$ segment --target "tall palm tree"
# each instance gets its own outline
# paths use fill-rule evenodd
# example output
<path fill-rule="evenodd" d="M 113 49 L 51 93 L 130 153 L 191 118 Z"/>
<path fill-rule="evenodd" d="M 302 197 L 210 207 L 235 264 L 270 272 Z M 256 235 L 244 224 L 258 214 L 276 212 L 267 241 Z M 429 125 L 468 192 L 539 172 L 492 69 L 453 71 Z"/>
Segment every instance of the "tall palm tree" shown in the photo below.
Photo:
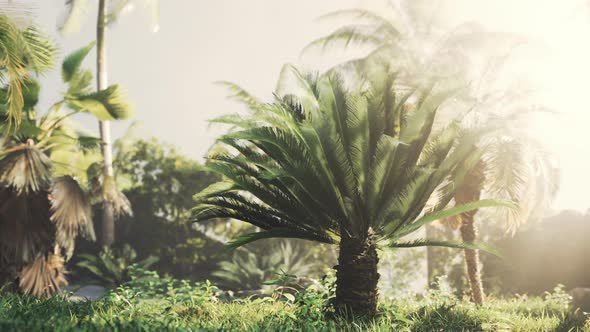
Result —
<path fill-rule="evenodd" d="M 112 245 L 115 241 L 115 215 L 117 195 L 112 194 L 116 193 L 113 168 L 112 145 L 111 133 L 109 120 L 102 118 L 99 122 L 99 130 L 101 139 L 104 143 L 102 147 L 103 163 L 103 185 L 107 187 L 103 191 L 105 194 L 102 201 L 102 232 L 101 241 L 103 245 Z M 130 9 L 135 1 L 129 0 L 99 0 L 98 4 L 97 15 L 96 40 L 97 42 L 97 91 L 101 91 L 107 88 L 108 84 L 107 73 L 106 29 L 109 24 L 116 22 L 120 15 Z M 60 29 L 65 32 L 76 29 L 79 25 L 85 10 L 89 5 L 89 0 L 66 0 L 66 6 L 68 10 L 65 21 L 61 24 Z M 154 23 L 154 29 L 157 29 L 158 13 L 158 0 L 144 0 L 143 2 L 151 6 Z"/>
<path fill-rule="evenodd" d="M 406 68 L 399 74 L 410 80 L 422 81 L 425 76 L 447 84 L 457 81 L 472 82 L 468 93 L 462 96 L 462 104 L 468 104 L 471 109 L 469 120 L 474 118 L 480 123 L 488 120 L 501 121 L 505 124 L 488 135 L 488 139 L 478 142 L 479 147 L 487 146 L 486 153 L 467 177 L 464 186 L 459 189 L 454 200 L 457 204 L 479 199 L 481 190 L 491 186 L 490 192 L 518 202 L 522 210 L 519 218 L 512 212 L 507 217 L 511 229 L 529 215 L 531 204 L 522 193 L 532 186 L 541 190 L 533 195 L 528 191 L 528 196 L 538 198 L 537 202 L 544 202 L 555 191 L 553 177 L 540 178 L 534 175 L 536 171 L 548 175 L 552 166 L 541 150 L 532 151 L 531 147 L 541 148 L 538 144 L 524 144 L 532 139 L 517 130 L 515 115 L 522 114 L 523 108 L 517 91 L 512 94 L 493 90 L 494 75 L 498 73 L 512 49 L 523 43 L 520 37 L 508 33 L 489 32 L 474 24 L 462 24 L 446 32 L 433 21 L 434 13 L 431 4 L 420 1 L 392 1 L 390 16 L 386 17 L 374 12 L 360 9 L 345 10 L 326 15 L 327 18 L 343 17 L 356 19 L 352 24 L 345 25 L 329 34 L 310 43 L 307 49 L 321 47 L 358 45 L 369 46 L 371 50 L 367 56 L 337 66 L 361 71 L 366 70 L 366 63 L 376 57 L 386 58 L 392 63 Z M 481 281 L 479 256 L 476 250 L 466 249 L 465 254 L 468 278 L 470 282 L 474 302 L 480 305 L 483 301 L 483 290 Z M 476 237 L 474 219 L 477 209 L 462 216 L 461 232 L 464 242 L 473 242 Z M 449 108 L 440 114 L 440 118 L 453 117 L 457 109 L 465 107 Z M 548 182 L 548 185 L 539 185 L 538 180 Z M 499 160 L 509 164 L 499 165 Z M 503 137 L 494 141 L 493 137 Z M 505 154 L 493 156 L 497 152 Z M 430 14 L 426 11 L 430 6 Z"/>
<path fill-rule="evenodd" d="M 90 239 L 94 238 L 91 214 L 92 179 L 87 172 L 97 155 L 96 151 L 102 143 L 100 139 L 87 135 L 68 118 L 73 114 L 83 112 L 101 117 L 107 114 L 114 116 L 125 114 L 127 106 L 121 102 L 120 91 L 116 85 L 100 92 L 90 92 L 92 76 L 89 71 L 80 69 L 81 62 L 94 44 L 90 44 L 65 58 L 62 68 L 62 78 L 69 88 L 63 98 L 42 116 L 37 116 L 35 107 L 39 94 L 39 85 L 34 81 L 27 81 L 24 97 L 24 115 L 22 123 L 17 130 L 9 131 L 9 125 L 4 121 L 8 116 L 7 112 L 0 110 L 0 131 L 4 136 L 0 151 L 0 282 L 11 281 L 18 277 L 20 289 L 35 296 L 50 295 L 66 283 L 64 263 L 73 253 L 75 236 L 82 234 Z M 0 100 L 7 100 L 9 93 L 7 88 L 0 90 Z M 66 106 L 71 112 L 65 113 Z"/>
<path fill-rule="evenodd" d="M 2 86 L 7 92 L 7 97 L 1 107 L 5 110 L 6 120 L 10 126 L 20 124 L 22 112 L 24 106 L 23 89 L 29 81 L 33 79 L 32 74 L 38 74 L 44 72 L 52 67 L 55 53 L 55 48 L 46 35 L 40 32 L 35 26 L 28 23 L 24 25 L 14 22 L 23 16 L 21 12 L 12 7 L 3 8 L 9 4 L 0 4 L 0 79 Z"/>
<path fill-rule="evenodd" d="M 558 177 L 550 155 L 530 135 L 518 129 L 527 126 L 517 117 L 511 116 L 509 121 L 503 121 L 504 125 L 492 132 L 480 142 L 480 146 L 487 145 L 486 151 L 455 193 L 454 203 L 459 205 L 478 200 L 482 197 L 489 196 L 511 200 L 517 204 L 518 208 L 500 216 L 496 213 L 487 217 L 505 221 L 508 232 L 513 232 L 523 223 L 534 217 L 535 212 L 544 210 L 557 191 Z M 465 249 L 464 252 L 468 279 L 474 303 L 479 305 L 483 304 L 485 297 L 481 273 L 481 264 L 477 250 Z M 446 224 L 459 229 L 462 241 L 470 244 L 477 240 L 476 209 L 462 214 Z M 479 117 L 486 117 L 480 113 Z"/>
<path fill-rule="evenodd" d="M 209 155 L 207 168 L 223 176 L 222 180 L 194 196 L 199 204 L 194 208 L 195 220 L 202 221 L 217 218 L 234 218 L 256 225 L 261 231 L 240 237 L 230 244 L 235 247 L 260 239 L 276 237 L 297 238 L 339 245 L 335 305 L 357 314 L 372 316 L 376 314 L 378 247 L 411 247 L 429 245 L 464 247 L 461 243 L 422 240 L 406 241 L 402 238 L 434 220 L 486 206 L 511 206 L 511 204 L 494 200 L 484 200 L 444 209 L 454 195 L 454 187 L 445 185 L 451 179 L 458 184 L 481 154 L 472 144 L 481 136 L 478 131 L 464 130 L 454 122 L 443 130 L 433 131 L 432 126 L 439 107 L 451 95 L 434 84 L 419 88 L 397 84 L 394 73 L 383 66 L 364 79 L 345 81 L 335 72 L 307 79 L 292 67 L 287 66 L 283 73 L 291 73 L 297 84 L 296 94 L 283 96 L 271 104 L 263 104 L 235 85 L 230 85 L 238 97 L 250 106 L 250 116 L 233 115 L 220 118 L 214 121 L 234 125 L 235 130 L 219 138 L 219 144 Z M 426 212 L 424 208 L 434 195 L 438 202 Z M 415 105 L 411 111 L 405 106 L 410 98 L 415 98 Z"/>

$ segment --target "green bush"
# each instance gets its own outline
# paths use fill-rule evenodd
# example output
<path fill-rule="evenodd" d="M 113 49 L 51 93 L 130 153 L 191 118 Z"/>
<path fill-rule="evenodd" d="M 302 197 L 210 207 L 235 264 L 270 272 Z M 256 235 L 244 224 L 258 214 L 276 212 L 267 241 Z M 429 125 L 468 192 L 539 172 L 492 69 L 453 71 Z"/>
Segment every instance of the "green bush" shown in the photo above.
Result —
<path fill-rule="evenodd" d="M 108 286 L 116 286 L 130 280 L 129 272 L 132 266 L 137 266 L 141 268 L 147 269 L 160 259 L 154 255 L 138 261 L 136 251 L 130 246 L 126 244 L 119 248 L 114 248 L 104 247 L 103 250 L 96 255 L 82 254 L 79 255 L 80 260 L 77 264 L 77 266 L 88 271 L 95 278 L 100 282 L 104 283 Z"/>
<path fill-rule="evenodd" d="M 322 248 L 325 254 L 315 259 L 311 259 L 314 254 L 306 241 L 286 239 L 281 239 L 257 243 L 253 243 L 234 251 L 231 259 L 219 262 L 219 267 L 211 276 L 224 288 L 234 290 L 256 290 L 278 285 L 272 281 L 282 276 L 290 279 L 295 283 L 298 277 L 318 277 L 325 273 L 326 266 L 335 265 L 327 263 L 336 260 L 329 248 Z M 284 281 L 289 285 L 289 279 Z"/>

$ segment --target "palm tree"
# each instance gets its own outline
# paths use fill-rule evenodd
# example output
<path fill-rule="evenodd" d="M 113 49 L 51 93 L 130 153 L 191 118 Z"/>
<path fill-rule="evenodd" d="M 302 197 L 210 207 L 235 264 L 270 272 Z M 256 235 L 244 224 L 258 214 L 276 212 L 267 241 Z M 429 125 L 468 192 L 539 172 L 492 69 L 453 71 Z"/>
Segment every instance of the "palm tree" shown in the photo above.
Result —
<path fill-rule="evenodd" d="M 511 34 L 486 31 L 474 24 L 462 24 L 447 32 L 431 20 L 436 17 L 433 12 L 428 14 L 425 9 L 432 6 L 419 1 L 404 1 L 393 4 L 392 17 L 386 17 L 371 11 L 356 9 L 340 11 L 325 16 L 329 18 L 342 17 L 357 19 L 355 23 L 346 25 L 311 43 L 306 49 L 319 47 L 359 45 L 370 47 L 371 51 L 367 56 L 337 66 L 361 71 L 365 70 L 367 62 L 376 57 L 386 58 L 392 63 L 406 68 L 400 74 L 411 80 L 423 81 L 426 72 L 429 77 L 448 84 L 458 80 L 472 82 L 469 92 L 463 96 L 463 104 L 470 104 L 471 116 L 481 123 L 491 119 L 505 123 L 498 130 L 488 133 L 488 139 L 478 143 L 479 147 L 487 146 L 485 154 L 454 197 L 456 205 L 479 199 L 483 187 L 490 187 L 489 192 L 515 201 L 521 205 L 520 219 L 512 212 L 507 217 L 511 229 L 520 224 L 519 220 L 526 219 L 531 211 L 531 203 L 526 197 L 536 197 L 542 203 L 555 191 L 553 177 L 541 178 L 534 176 L 535 172 L 547 175 L 552 172 L 550 163 L 539 144 L 524 144 L 533 141 L 531 137 L 523 134 L 514 124 L 523 110 L 520 100 L 516 108 L 513 104 L 521 97 L 518 91 L 507 91 L 515 94 L 494 92 L 490 87 L 512 49 L 522 43 L 521 38 Z M 476 250 L 466 249 L 465 254 L 468 278 L 470 282 L 474 302 L 480 305 L 483 301 L 483 291 L 481 279 L 479 257 Z M 462 215 L 461 233 L 463 241 L 470 243 L 476 239 L 474 220 L 477 209 Z M 457 109 L 449 108 L 450 114 L 441 113 L 441 117 L 453 116 Z M 532 196 L 530 191 L 523 195 L 532 186 L 540 190 Z M 539 181 L 549 181 L 548 185 L 540 185 Z M 510 153 L 492 156 L 493 152 Z M 475 65 L 481 58 L 483 65 Z M 493 137 L 503 137 L 494 141 Z M 500 165 L 499 161 L 509 164 Z"/>
<path fill-rule="evenodd" d="M 112 143 L 110 127 L 110 122 L 106 119 L 99 119 L 99 126 L 100 137 L 104 143 L 102 147 L 103 163 L 103 185 L 108 187 L 102 191 L 105 193 L 102 200 L 103 207 L 102 212 L 102 232 L 101 241 L 103 245 L 109 246 L 115 242 L 115 207 L 117 196 L 110 194 L 114 192 L 115 183 L 114 179 L 112 149 Z M 98 4 L 96 33 L 97 49 L 97 91 L 102 91 L 107 88 L 108 84 L 107 76 L 106 27 L 115 22 L 121 14 L 130 9 L 134 1 L 128 0 L 114 0 L 111 5 L 109 0 L 99 0 Z M 80 24 L 85 9 L 89 4 L 89 0 L 66 0 L 66 4 L 68 11 L 65 21 L 61 24 L 60 29 L 65 32 L 76 29 Z M 155 24 L 153 29 L 157 29 L 158 11 L 158 0 L 143 0 L 151 6 Z"/>
<path fill-rule="evenodd" d="M 553 165 L 551 156 L 531 136 L 519 129 L 524 127 L 522 112 L 511 111 L 519 117 L 510 116 L 509 120 L 504 119 L 504 125 L 492 132 L 479 143 L 486 146 L 485 152 L 455 193 L 454 202 L 457 206 L 472 201 L 476 201 L 485 196 L 508 199 L 516 203 L 518 208 L 500 216 L 496 214 L 487 217 L 504 220 L 508 230 L 513 232 L 523 223 L 534 217 L 535 211 L 543 211 L 556 193 L 558 181 L 556 170 Z M 473 302 L 479 305 L 483 304 L 485 296 L 481 274 L 481 264 L 477 250 L 464 249 L 467 275 L 471 290 Z M 461 214 L 446 224 L 459 229 L 462 241 L 466 243 L 472 243 L 476 241 L 478 232 L 475 223 L 478 209 Z M 486 118 L 485 114 L 477 114 L 481 118 Z"/>
<path fill-rule="evenodd" d="M 6 112 L 0 112 L 0 131 L 4 136 L 0 151 L 0 271 L 0 281 L 12 281 L 18 278 L 21 290 L 36 296 L 49 295 L 55 292 L 66 283 L 64 263 L 73 253 L 75 239 L 79 233 L 93 240 L 94 236 L 91 213 L 92 185 L 93 179 L 88 172 L 97 156 L 96 151 L 102 143 L 100 139 L 88 135 L 68 119 L 73 114 L 81 112 L 93 114 L 99 117 L 110 115 L 114 116 L 126 114 L 127 106 L 121 102 L 120 91 L 116 85 L 100 92 L 89 92 L 92 76 L 89 71 L 80 69 L 81 62 L 92 47 L 93 43 L 65 58 L 62 68 L 62 77 L 68 88 L 63 100 L 59 101 L 45 115 L 37 116 L 35 108 L 39 94 L 39 85 L 34 81 L 27 81 L 24 97 L 24 115 L 22 123 L 15 131 L 9 132 L 9 125 L 4 121 L 8 116 Z M 2 89 L 0 99 L 6 100 L 9 94 L 8 89 Z M 68 114 L 63 109 L 65 105 L 71 110 Z"/>
<path fill-rule="evenodd" d="M 446 185 L 450 179 L 459 184 L 481 153 L 473 146 L 481 134 L 477 131 L 463 130 L 455 121 L 443 130 L 433 132 L 432 126 L 439 107 L 451 94 L 435 85 L 417 88 L 397 83 L 394 73 L 383 66 L 365 79 L 345 81 L 335 72 L 307 79 L 290 65 L 282 73 L 290 73 L 297 83 L 297 94 L 284 96 L 271 104 L 262 104 L 234 84 L 230 86 L 239 98 L 249 104 L 250 116 L 233 115 L 220 118 L 214 121 L 234 125 L 235 130 L 219 138 L 219 145 L 211 151 L 207 165 L 208 169 L 223 176 L 223 180 L 209 187 L 195 196 L 199 204 L 194 208 L 195 220 L 202 221 L 217 218 L 233 218 L 256 225 L 261 231 L 243 236 L 230 243 L 233 248 L 263 238 L 297 238 L 339 245 L 335 305 L 357 314 L 372 316 L 377 312 L 377 247 L 410 247 L 433 245 L 474 248 L 473 245 L 440 241 L 405 241 L 401 238 L 435 220 L 486 206 L 512 206 L 508 203 L 494 200 L 481 200 L 445 210 L 454 193 L 454 187 Z M 435 196 L 439 199 L 427 212 L 424 207 Z M 406 106 L 411 97 L 416 100 L 412 111 Z"/>
<path fill-rule="evenodd" d="M 2 8 L 4 14 L 0 14 L 0 79 L 7 92 L 7 97 L 1 107 L 5 109 L 6 119 L 10 128 L 13 124 L 17 127 L 20 123 L 22 110 L 24 106 L 23 89 L 32 79 L 32 73 L 38 74 L 44 72 L 52 67 L 55 52 L 55 48 L 46 35 L 42 34 L 35 26 L 29 24 L 23 27 L 16 23 L 13 17 L 6 16 L 22 16 L 18 11 L 11 8 Z"/>

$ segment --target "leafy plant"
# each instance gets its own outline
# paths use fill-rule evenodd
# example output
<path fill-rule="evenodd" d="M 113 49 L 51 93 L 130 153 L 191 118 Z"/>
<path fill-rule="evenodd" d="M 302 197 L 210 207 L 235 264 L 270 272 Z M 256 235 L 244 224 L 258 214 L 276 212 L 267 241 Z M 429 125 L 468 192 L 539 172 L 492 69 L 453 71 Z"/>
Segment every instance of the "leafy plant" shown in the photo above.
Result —
<path fill-rule="evenodd" d="M 309 276 L 312 268 L 308 260 L 309 253 L 303 245 L 299 245 L 287 240 L 280 240 L 262 244 L 253 244 L 243 248 L 234 252 L 231 260 L 223 261 L 219 262 L 219 269 L 211 273 L 218 281 L 219 285 L 225 288 L 235 290 L 258 290 L 263 288 L 267 288 L 272 284 L 276 284 L 276 280 L 282 276 L 291 276 L 287 279 L 295 279 L 302 276 Z"/>
<path fill-rule="evenodd" d="M 150 256 L 142 260 L 138 260 L 135 250 L 130 245 L 126 244 L 119 248 L 104 247 L 102 251 L 96 256 L 85 254 L 79 254 L 80 261 L 76 265 L 90 272 L 95 277 L 111 286 L 117 286 L 122 284 L 127 281 L 131 280 L 130 271 L 130 267 L 133 265 L 146 270 L 160 259 L 155 256 Z"/>
<path fill-rule="evenodd" d="M 378 63 L 375 69 L 357 81 L 345 82 L 335 71 L 308 80 L 292 67 L 287 66 L 282 74 L 293 78 L 297 93 L 290 101 L 278 100 L 271 104 L 258 103 L 242 90 L 237 92 L 250 108 L 250 116 L 233 115 L 220 118 L 215 121 L 235 125 L 235 130 L 219 138 L 219 148 L 209 158 L 207 168 L 225 178 L 196 195 L 195 219 L 201 221 L 219 218 L 233 218 L 245 221 L 259 227 L 261 231 L 240 237 L 229 245 L 236 247 L 261 239 L 274 237 L 297 238 L 339 245 L 336 304 L 358 314 L 375 315 L 377 302 L 377 247 L 379 243 L 396 248 L 436 245 L 464 248 L 474 245 L 430 240 L 403 241 L 403 237 L 416 231 L 432 221 L 486 206 L 513 206 L 509 203 L 492 200 L 482 200 L 446 209 L 457 186 L 471 169 L 481 153 L 476 146 L 483 129 L 465 130 L 456 121 L 436 132 L 431 129 L 441 104 L 453 93 L 446 89 L 439 89 L 435 82 L 423 87 L 408 86 L 406 82 L 395 82 L 396 75 Z M 438 198 L 436 203 L 425 209 L 431 198 Z M 408 100 L 415 100 L 410 108 Z"/>

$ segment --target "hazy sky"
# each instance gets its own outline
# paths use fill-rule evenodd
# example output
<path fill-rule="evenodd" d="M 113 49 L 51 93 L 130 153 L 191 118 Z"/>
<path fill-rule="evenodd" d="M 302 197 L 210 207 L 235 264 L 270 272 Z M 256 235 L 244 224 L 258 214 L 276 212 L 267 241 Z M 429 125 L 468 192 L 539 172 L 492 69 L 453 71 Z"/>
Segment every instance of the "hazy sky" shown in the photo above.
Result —
<path fill-rule="evenodd" d="M 143 123 L 146 133 L 178 146 L 183 153 L 200 159 L 222 129 L 208 127 L 207 119 L 239 110 L 241 106 L 225 98 L 228 93 L 214 81 L 228 80 L 239 84 L 255 95 L 264 98 L 270 97 L 282 65 L 287 62 L 324 67 L 339 60 L 333 57 L 307 56 L 300 59 L 300 51 L 308 42 L 329 31 L 331 26 L 314 20 L 321 15 L 334 10 L 366 5 L 375 1 L 347 0 L 300 0 L 294 1 L 258 0 L 161 0 L 159 32 L 152 33 L 149 13 L 139 7 L 110 28 L 108 34 L 108 58 L 109 82 L 125 85 L 135 109 L 135 120 Z M 562 188 L 554 205 L 556 209 L 569 208 L 585 211 L 590 205 L 586 192 L 590 185 L 590 147 L 588 143 L 590 118 L 589 85 L 587 81 L 590 76 L 590 27 L 587 7 L 585 1 L 509 0 L 452 0 L 453 6 L 440 6 L 440 15 L 454 25 L 472 19 L 492 29 L 516 32 L 534 39 L 547 46 L 547 53 L 526 63 L 536 73 L 547 102 L 562 112 L 561 116 L 538 125 L 538 133 L 559 159 L 562 170 Z M 90 6 L 86 23 L 78 33 L 63 37 L 56 32 L 56 23 L 63 12 L 63 0 L 42 0 L 38 21 L 45 31 L 49 31 L 60 47 L 63 56 L 95 39 L 95 6 Z M 56 100 L 59 91 L 64 91 L 56 70 L 43 78 L 43 108 Z M 130 122 L 114 123 L 115 136 L 124 132 Z M 96 125 L 86 117 L 80 116 L 82 122 L 94 130 Z M 95 68 L 92 54 L 86 64 L 90 68 Z"/>

